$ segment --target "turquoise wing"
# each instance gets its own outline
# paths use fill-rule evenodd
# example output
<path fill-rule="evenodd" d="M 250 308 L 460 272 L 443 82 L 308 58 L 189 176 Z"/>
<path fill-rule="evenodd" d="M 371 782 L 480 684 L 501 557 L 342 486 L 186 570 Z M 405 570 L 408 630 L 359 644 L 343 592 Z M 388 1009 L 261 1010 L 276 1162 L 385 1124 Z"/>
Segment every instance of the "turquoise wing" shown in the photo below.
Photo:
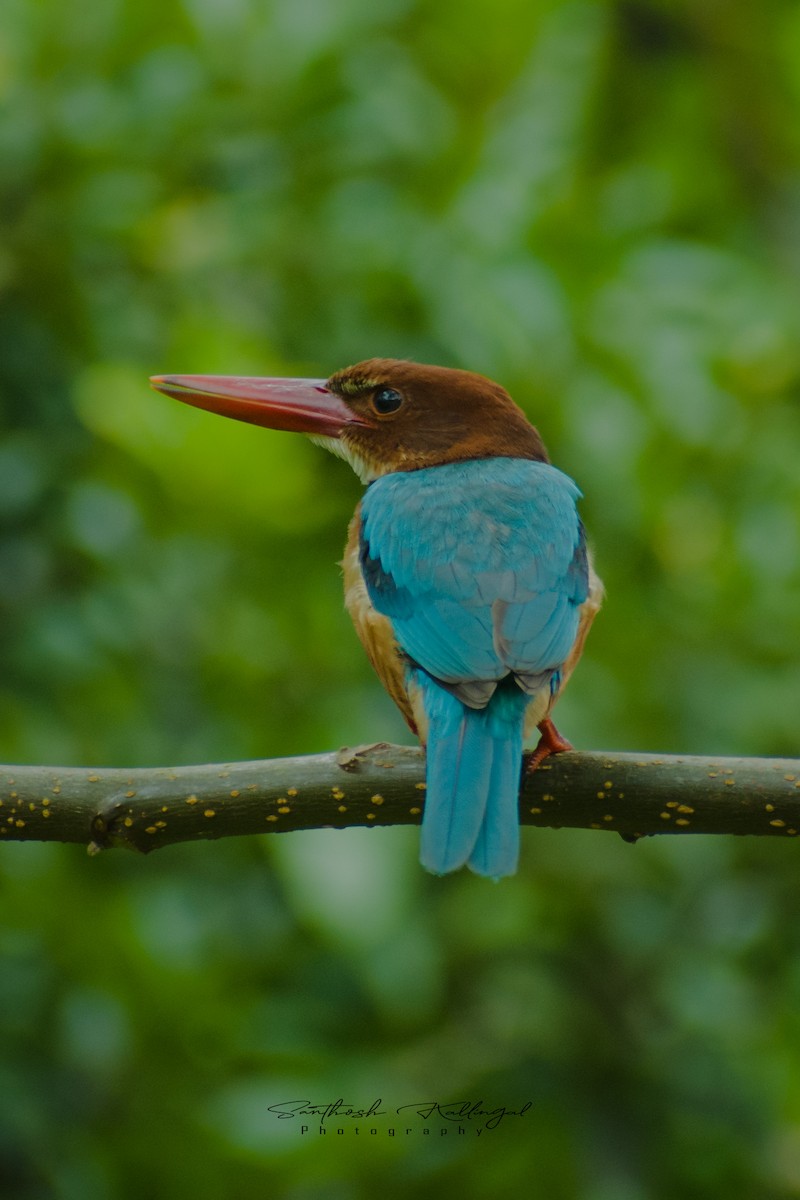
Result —
<path fill-rule="evenodd" d="M 534 690 L 566 660 L 577 633 L 578 609 L 589 591 L 584 532 L 575 507 L 580 491 L 567 476 L 548 464 L 519 459 L 493 458 L 386 475 L 371 483 L 362 502 L 361 566 L 373 606 L 390 619 L 399 644 L 411 660 L 436 679 L 454 687 L 465 702 L 481 708 L 499 680 L 512 673 L 525 690 Z"/>

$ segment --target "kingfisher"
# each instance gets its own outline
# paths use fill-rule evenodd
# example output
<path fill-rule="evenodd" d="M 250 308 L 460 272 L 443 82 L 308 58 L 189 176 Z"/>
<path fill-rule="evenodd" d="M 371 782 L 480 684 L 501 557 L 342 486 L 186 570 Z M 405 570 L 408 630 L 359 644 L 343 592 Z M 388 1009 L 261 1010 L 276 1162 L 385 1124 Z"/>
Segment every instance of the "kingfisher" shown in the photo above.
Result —
<path fill-rule="evenodd" d="M 535 769 L 547 755 L 572 748 L 551 722 L 551 711 L 579 659 L 603 594 L 576 505 L 581 494 L 574 481 L 551 464 L 540 434 L 501 385 L 470 371 L 375 357 L 318 379 L 185 375 L 152 377 L 151 384 L 159 391 L 200 408 L 271 429 L 301 432 L 347 461 L 367 487 L 349 527 L 343 562 L 345 604 L 357 633 L 382 684 L 426 750 L 426 791 L 421 836 L 421 863 L 439 876 L 466 865 L 477 874 L 495 879 L 515 873 L 519 852 L 519 793 L 523 770 Z M 540 736 L 533 754 L 524 762 L 523 749 L 537 728 Z"/>

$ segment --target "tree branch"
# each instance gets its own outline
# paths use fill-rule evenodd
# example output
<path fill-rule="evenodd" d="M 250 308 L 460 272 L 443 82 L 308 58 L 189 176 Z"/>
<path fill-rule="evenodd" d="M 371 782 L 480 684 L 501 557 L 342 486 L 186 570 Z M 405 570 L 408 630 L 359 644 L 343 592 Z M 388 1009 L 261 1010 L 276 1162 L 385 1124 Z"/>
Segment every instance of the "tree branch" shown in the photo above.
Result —
<path fill-rule="evenodd" d="M 90 852 L 119 845 L 145 852 L 182 841 L 313 828 L 411 824 L 420 822 L 424 799 L 424 754 L 417 748 L 381 744 L 310 756 L 227 764 L 142 769 L 21 766 L 0 767 L 0 841 L 35 840 L 87 843 Z M 522 824 L 613 830 L 630 840 L 658 833 L 711 833 L 794 836 L 800 832 L 800 760 L 570 752 L 553 757 L 525 779 L 519 806 Z"/>

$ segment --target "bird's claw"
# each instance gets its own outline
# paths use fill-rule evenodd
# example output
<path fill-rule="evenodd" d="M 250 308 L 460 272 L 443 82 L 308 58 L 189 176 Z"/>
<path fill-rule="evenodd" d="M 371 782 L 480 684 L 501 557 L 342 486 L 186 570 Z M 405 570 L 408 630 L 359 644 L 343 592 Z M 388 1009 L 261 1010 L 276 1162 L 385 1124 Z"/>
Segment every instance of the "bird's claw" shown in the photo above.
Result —
<path fill-rule="evenodd" d="M 546 758 L 553 754 L 569 751 L 575 747 L 560 734 L 550 718 L 546 718 L 537 725 L 541 735 L 538 744 L 528 759 L 526 765 L 526 773 L 529 774 L 536 770 Z"/>

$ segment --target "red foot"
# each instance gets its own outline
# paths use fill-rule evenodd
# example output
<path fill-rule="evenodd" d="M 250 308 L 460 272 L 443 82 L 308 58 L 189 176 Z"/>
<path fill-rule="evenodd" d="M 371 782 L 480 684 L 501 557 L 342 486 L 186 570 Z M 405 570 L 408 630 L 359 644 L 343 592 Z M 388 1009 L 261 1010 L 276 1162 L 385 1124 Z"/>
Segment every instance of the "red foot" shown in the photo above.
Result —
<path fill-rule="evenodd" d="M 571 750 L 573 746 L 560 734 L 553 723 L 548 717 L 538 724 L 541 736 L 536 748 L 528 760 L 526 767 L 526 773 L 532 773 L 549 755 Z"/>

